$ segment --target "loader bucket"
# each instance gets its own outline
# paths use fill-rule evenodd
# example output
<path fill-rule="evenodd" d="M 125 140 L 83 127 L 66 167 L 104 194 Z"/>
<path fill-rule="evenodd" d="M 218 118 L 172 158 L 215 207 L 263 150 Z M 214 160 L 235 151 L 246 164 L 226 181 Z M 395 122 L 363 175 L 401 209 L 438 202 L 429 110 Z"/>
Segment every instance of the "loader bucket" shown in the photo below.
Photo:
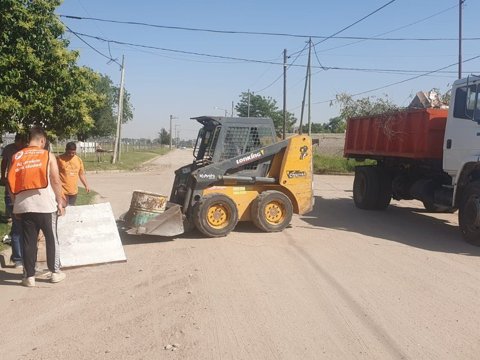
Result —
<path fill-rule="evenodd" d="M 136 226 L 132 224 L 129 224 L 128 214 L 125 219 L 127 223 L 131 227 L 127 232 L 128 234 L 135 235 L 142 235 L 140 234 L 163 236 L 167 237 L 179 235 L 185 232 L 184 219 L 180 205 L 172 203 L 168 203 L 165 211 L 155 216 L 144 223 Z"/>

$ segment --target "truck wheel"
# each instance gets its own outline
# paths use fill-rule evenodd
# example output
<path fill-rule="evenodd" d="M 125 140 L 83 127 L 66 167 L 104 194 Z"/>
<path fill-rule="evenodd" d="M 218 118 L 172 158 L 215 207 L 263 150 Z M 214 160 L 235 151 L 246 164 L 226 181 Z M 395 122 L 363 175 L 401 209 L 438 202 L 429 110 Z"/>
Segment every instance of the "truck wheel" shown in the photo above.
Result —
<path fill-rule="evenodd" d="M 209 237 L 224 237 L 234 229 L 238 222 L 238 214 L 236 205 L 228 196 L 221 194 L 210 194 L 205 196 L 195 204 L 193 211 L 193 220 L 196 228 L 205 235 Z"/>
<path fill-rule="evenodd" d="M 371 210 L 381 210 L 386 208 L 389 204 L 391 200 L 391 181 L 389 175 L 384 169 L 371 166 L 360 166 L 355 168 L 355 175 L 353 187 L 353 197 L 355 205 L 360 209 Z"/>
<path fill-rule="evenodd" d="M 251 208 L 251 217 L 254 224 L 260 229 L 266 232 L 280 232 L 290 224 L 293 214 L 293 207 L 291 201 L 284 193 L 277 191 L 263 191 L 253 202 Z"/>
<path fill-rule="evenodd" d="M 460 204 L 458 217 L 460 229 L 465 240 L 473 245 L 480 246 L 480 182 L 476 181 L 468 185 L 465 190 Z"/>

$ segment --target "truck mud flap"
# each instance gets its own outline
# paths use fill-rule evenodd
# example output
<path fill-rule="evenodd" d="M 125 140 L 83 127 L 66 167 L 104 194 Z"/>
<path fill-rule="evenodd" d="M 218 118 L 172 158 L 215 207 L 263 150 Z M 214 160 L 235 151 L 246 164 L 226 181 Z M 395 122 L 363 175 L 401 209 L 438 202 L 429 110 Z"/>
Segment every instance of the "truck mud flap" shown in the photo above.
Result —
<path fill-rule="evenodd" d="M 166 210 L 162 213 L 154 217 L 145 223 L 137 227 L 133 227 L 126 231 L 128 234 L 135 235 L 153 235 L 169 237 L 179 235 L 185 233 L 184 216 L 181 210 L 181 205 L 169 203 Z"/>

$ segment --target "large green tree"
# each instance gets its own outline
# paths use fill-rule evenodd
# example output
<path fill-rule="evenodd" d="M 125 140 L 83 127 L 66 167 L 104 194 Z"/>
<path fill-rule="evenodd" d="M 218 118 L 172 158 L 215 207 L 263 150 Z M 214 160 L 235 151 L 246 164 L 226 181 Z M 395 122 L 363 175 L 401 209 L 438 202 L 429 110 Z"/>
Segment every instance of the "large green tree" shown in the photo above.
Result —
<path fill-rule="evenodd" d="M 93 79 L 94 83 L 93 88 L 97 95 L 99 100 L 95 107 L 91 110 L 91 116 L 93 121 L 93 125 L 79 132 L 78 135 L 79 140 L 85 140 L 91 137 L 103 137 L 115 135 L 116 130 L 119 88 L 115 86 L 110 78 L 106 75 L 99 75 Z M 133 118 L 133 109 L 130 100 L 130 95 L 125 89 L 124 93 L 122 123 L 125 123 L 129 121 Z"/>
<path fill-rule="evenodd" d="M 68 41 L 63 39 L 64 27 L 53 11 L 60 5 L 60 0 L 0 0 L 0 132 L 9 131 L 13 132 L 32 125 L 41 125 L 54 135 L 61 137 L 71 136 L 79 131 L 83 131 L 95 125 L 90 111 L 98 105 L 100 100 L 93 88 L 97 75 L 89 69 L 77 66 L 76 61 L 79 53 L 67 49 Z"/>
<path fill-rule="evenodd" d="M 248 115 L 251 117 L 270 117 L 273 121 L 278 134 L 280 134 L 283 130 L 283 120 L 284 122 L 283 110 L 279 109 L 276 100 L 270 97 L 266 97 L 246 92 L 240 94 L 240 99 L 235 108 L 240 117 L 247 117 Z M 287 132 L 291 132 L 296 121 L 296 119 L 292 113 L 287 112 L 287 117 L 286 126 Z"/>

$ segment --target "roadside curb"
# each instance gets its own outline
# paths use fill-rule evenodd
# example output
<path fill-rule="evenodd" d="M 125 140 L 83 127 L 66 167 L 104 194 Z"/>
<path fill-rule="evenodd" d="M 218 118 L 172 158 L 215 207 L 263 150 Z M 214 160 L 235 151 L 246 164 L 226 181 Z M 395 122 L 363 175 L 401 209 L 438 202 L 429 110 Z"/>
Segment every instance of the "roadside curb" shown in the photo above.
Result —
<path fill-rule="evenodd" d="M 121 170 L 117 169 L 109 170 L 87 170 L 86 173 L 94 174 L 98 174 L 107 173 L 105 174 L 112 173 L 121 173 L 135 171 L 133 170 L 138 169 L 154 161 L 162 156 L 166 155 L 165 154 L 163 155 L 158 155 L 150 159 L 139 164 L 138 167 L 135 168 L 131 170 Z"/>

